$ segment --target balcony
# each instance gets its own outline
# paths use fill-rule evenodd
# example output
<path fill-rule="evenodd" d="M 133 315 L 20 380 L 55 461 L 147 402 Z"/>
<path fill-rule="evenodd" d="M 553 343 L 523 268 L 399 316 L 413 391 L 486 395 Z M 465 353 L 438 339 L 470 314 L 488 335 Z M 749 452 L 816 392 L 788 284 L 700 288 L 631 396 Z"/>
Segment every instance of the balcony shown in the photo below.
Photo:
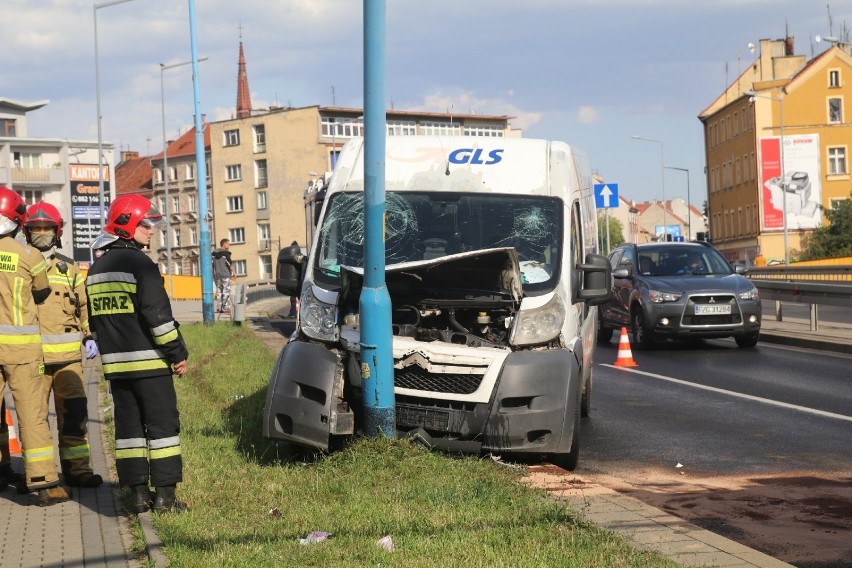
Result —
<path fill-rule="evenodd" d="M 67 181 L 67 169 L 58 167 L 54 168 L 26 168 L 14 167 L 12 168 L 0 168 L 0 183 L 6 183 L 10 182 L 15 183 L 57 185 L 64 185 Z"/>
<path fill-rule="evenodd" d="M 272 239 L 260 239 L 258 243 L 258 252 L 267 252 L 271 251 Z"/>

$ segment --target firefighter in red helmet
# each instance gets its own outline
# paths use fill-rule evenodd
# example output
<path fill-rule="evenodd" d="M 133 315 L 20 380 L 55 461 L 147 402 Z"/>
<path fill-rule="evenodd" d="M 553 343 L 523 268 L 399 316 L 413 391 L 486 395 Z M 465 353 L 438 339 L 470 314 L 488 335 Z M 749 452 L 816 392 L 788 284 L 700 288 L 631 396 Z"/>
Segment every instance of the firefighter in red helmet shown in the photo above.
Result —
<path fill-rule="evenodd" d="M 162 216 L 148 200 L 138 195 L 121 195 L 110 204 L 105 229 L 94 241 L 92 248 L 102 253 L 90 268 L 86 282 L 90 325 L 100 351 L 104 377 L 108 380 L 113 400 L 115 423 L 116 467 L 120 484 L 129 488 L 132 511 L 182 512 L 188 506 L 176 498 L 175 487 L 182 479 L 182 463 L 179 433 L 180 426 L 173 375 L 183 376 L 187 368 L 187 348 L 172 315 L 170 302 L 157 266 L 141 249 L 149 244 L 155 228 L 162 222 Z M 152 504 L 148 482 L 156 488 Z"/>
<path fill-rule="evenodd" d="M 27 210 L 22 198 L 10 189 L 0 185 L 0 345 L 0 368 L 3 380 L 0 384 L 0 398 L 9 383 L 17 413 L 25 472 L 25 488 L 35 492 L 39 505 L 48 505 L 69 500 L 69 492 L 60 485 L 55 463 L 53 437 L 48 426 L 48 404 L 43 388 L 42 345 L 37 316 L 37 304 L 44 302 L 51 292 L 48 281 L 44 259 L 36 249 L 20 242 L 14 238 L 27 220 Z"/>
<path fill-rule="evenodd" d="M 52 389 L 56 410 L 61 468 L 67 485 L 79 487 L 97 487 L 103 483 L 103 478 L 92 470 L 87 432 L 88 428 L 87 400 L 84 383 L 81 350 L 85 348 L 86 358 L 94 358 L 98 353 L 96 344 L 90 333 L 83 274 L 72 259 L 60 254 L 63 220 L 57 208 L 41 200 L 29 208 L 24 230 L 27 242 L 41 252 L 47 265 L 47 273 L 52 292 L 46 301 L 38 306 L 38 313 L 45 367 L 44 396 L 48 398 Z"/>

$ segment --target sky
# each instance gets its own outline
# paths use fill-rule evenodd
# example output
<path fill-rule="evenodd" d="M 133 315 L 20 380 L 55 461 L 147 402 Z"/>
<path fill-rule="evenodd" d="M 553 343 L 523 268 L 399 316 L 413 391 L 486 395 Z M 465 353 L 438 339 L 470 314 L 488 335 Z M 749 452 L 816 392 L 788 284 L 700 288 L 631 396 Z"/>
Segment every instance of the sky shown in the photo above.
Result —
<path fill-rule="evenodd" d="M 595 171 L 629 200 L 687 198 L 700 209 L 706 198 L 702 128 L 698 116 L 760 53 L 748 45 L 793 35 L 796 54 L 817 55 L 831 45 L 817 36 L 846 39 L 852 20 L 852 0 L 716 0 L 712 2 L 689 0 L 386 0 L 386 107 L 401 110 L 509 115 L 525 137 L 563 140 L 585 150 Z M 163 102 L 167 139 L 174 139 L 193 125 L 194 100 L 190 64 L 163 71 L 161 96 L 161 67 L 191 60 L 189 3 L 172 0 L 138 0 L 97 8 L 92 0 L 0 0 L 0 21 L 4 21 L 3 48 L 0 52 L 0 96 L 24 102 L 51 101 L 28 116 L 29 136 L 97 141 L 94 21 L 97 17 L 103 141 L 146 155 L 162 151 Z M 239 41 L 243 41 L 253 107 L 318 105 L 363 108 L 363 8 L 358 0 L 199 0 L 195 3 L 198 56 L 209 58 L 199 64 L 200 108 L 210 121 L 231 118 L 235 111 Z M 635 140 L 634 135 L 660 142 Z"/>

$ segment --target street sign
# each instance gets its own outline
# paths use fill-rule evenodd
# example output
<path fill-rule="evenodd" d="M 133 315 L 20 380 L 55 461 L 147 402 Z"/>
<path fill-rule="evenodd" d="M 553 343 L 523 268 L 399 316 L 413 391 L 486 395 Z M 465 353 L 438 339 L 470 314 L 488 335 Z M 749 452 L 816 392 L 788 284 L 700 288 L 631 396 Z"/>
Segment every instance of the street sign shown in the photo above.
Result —
<path fill-rule="evenodd" d="M 594 184 L 593 188 L 594 192 L 596 207 L 598 209 L 617 208 L 619 204 L 618 195 L 618 184 L 609 183 L 611 184 Z"/>

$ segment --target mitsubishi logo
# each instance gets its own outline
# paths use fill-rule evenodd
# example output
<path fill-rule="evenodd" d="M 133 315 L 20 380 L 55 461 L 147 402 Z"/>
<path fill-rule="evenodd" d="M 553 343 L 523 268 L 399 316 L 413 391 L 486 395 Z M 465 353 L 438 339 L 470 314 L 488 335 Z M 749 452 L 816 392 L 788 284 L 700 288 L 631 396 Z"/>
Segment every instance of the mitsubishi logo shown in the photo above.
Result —
<path fill-rule="evenodd" d="M 709 303 L 711 304 L 715 304 L 716 302 L 714 297 L 710 297 Z"/>

